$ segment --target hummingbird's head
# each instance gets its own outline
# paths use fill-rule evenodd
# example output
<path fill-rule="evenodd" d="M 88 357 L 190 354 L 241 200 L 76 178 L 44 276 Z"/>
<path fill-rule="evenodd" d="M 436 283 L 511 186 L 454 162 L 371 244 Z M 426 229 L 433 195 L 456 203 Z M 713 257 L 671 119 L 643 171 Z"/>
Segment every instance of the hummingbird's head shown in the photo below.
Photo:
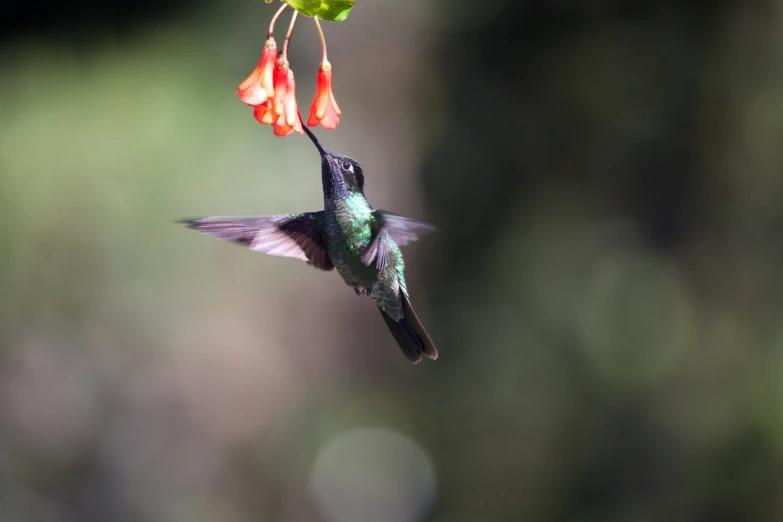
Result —
<path fill-rule="evenodd" d="M 314 135 L 307 127 L 302 126 L 320 153 L 322 164 L 322 183 L 325 196 L 336 198 L 344 198 L 353 193 L 363 194 L 364 186 L 364 175 L 361 167 L 357 161 L 347 156 L 329 151 L 322 146 Z"/>

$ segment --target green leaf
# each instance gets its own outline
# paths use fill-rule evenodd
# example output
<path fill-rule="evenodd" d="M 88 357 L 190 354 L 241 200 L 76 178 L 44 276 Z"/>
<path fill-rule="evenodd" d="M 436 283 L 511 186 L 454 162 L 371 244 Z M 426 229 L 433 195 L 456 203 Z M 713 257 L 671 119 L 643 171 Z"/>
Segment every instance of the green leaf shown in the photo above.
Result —
<path fill-rule="evenodd" d="M 302 14 L 309 16 L 314 16 L 326 21 L 334 21 L 338 22 L 346 19 L 353 8 L 355 0 L 283 0 L 289 5 Z M 265 0 L 268 2 L 272 0 Z"/>
<path fill-rule="evenodd" d="M 355 0 L 322 0 L 316 16 L 322 20 L 339 22 L 345 20 L 354 6 Z"/>
<path fill-rule="evenodd" d="M 265 0 L 265 3 L 270 3 L 274 1 L 275 0 Z"/>
<path fill-rule="evenodd" d="M 298 11 L 303 14 L 309 16 L 314 16 L 318 13 L 322 3 L 321 0 L 285 0 L 285 2 Z"/>

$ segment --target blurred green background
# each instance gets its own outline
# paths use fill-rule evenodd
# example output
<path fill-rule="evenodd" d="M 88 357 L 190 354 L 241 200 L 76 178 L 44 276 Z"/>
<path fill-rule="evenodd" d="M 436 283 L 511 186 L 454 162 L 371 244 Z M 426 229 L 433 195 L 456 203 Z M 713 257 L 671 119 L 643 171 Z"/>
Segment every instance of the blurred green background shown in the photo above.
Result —
<path fill-rule="evenodd" d="M 258 255 L 186 230 L 172 221 L 181 217 L 286 213 L 322 209 L 318 154 L 304 137 L 275 138 L 233 94 L 257 61 L 274 7 L 259 1 L 10 3 L 0 29 L 0 521 L 454 522 L 515 521 L 783 521 L 783 276 L 783 0 L 705 2 L 589 0 L 359 1 L 347 23 L 324 25 L 343 122 L 335 132 L 316 131 L 326 147 L 358 158 L 367 173 L 367 195 L 372 205 L 434 223 L 440 230 L 405 249 L 412 300 L 440 350 L 440 360 L 409 366 L 368 298 L 357 298 L 335 273 L 325 274 L 294 260 Z M 307 111 L 321 52 L 313 23 L 302 18 L 290 49 L 301 109 Z"/>

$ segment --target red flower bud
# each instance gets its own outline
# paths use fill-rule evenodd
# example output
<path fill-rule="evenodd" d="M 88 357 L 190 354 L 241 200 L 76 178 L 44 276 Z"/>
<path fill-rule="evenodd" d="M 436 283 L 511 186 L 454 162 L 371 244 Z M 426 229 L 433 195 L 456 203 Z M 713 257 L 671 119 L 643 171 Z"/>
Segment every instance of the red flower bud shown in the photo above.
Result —
<path fill-rule="evenodd" d="M 311 106 L 307 126 L 315 126 L 320 123 L 325 129 L 335 129 L 339 124 L 341 112 L 337 104 L 332 91 L 331 82 L 331 64 L 325 59 L 319 69 L 317 76 L 317 83 L 315 96 Z"/>
<path fill-rule="evenodd" d="M 236 94 L 238 94 L 241 101 L 248 105 L 255 106 L 259 105 L 263 103 L 274 95 L 273 82 L 273 71 L 277 55 L 276 41 L 271 36 L 266 42 L 262 55 L 257 66 L 249 76 L 240 84 Z"/>
<path fill-rule="evenodd" d="M 284 57 L 280 57 L 275 66 L 274 71 L 274 80 L 273 84 L 274 88 L 274 96 L 272 102 L 272 107 L 276 116 L 283 114 L 284 108 L 284 101 L 286 97 L 286 93 L 288 82 L 289 65 L 287 59 Z"/>
<path fill-rule="evenodd" d="M 273 129 L 275 135 L 280 136 L 287 136 L 296 131 L 304 135 L 299 115 L 296 101 L 294 72 L 289 69 L 287 72 L 287 78 L 284 97 L 282 101 L 282 112 L 278 114 L 278 117 Z M 275 102 L 277 99 L 277 89 L 276 91 Z M 275 104 L 275 112 L 277 112 L 276 107 L 276 103 Z"/>

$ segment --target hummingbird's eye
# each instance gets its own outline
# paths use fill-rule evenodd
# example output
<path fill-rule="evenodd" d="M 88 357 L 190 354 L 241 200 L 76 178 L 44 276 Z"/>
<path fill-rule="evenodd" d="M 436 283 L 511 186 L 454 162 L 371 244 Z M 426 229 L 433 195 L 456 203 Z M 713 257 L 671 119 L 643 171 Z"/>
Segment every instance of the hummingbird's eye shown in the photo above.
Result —
<path fill-rule="evenodd" d="M 341 165 L 342 170 L 349 172 L 353 171 L 353 165 L 348 161 L 343 161 Z"/>

